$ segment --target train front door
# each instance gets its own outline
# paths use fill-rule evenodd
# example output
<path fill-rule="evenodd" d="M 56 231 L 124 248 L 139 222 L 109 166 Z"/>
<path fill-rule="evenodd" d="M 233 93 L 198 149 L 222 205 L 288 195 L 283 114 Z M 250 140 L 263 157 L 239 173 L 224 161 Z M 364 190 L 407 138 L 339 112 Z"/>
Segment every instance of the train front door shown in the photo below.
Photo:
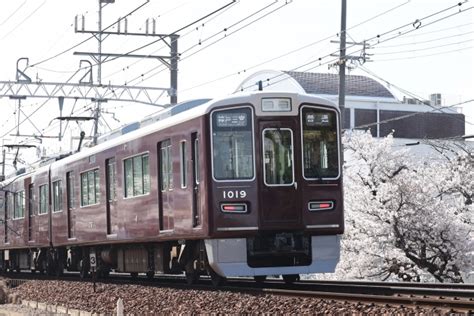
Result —
<path fill-rule="evenodd" d="M 272 121 L 264 121 L 259 123 L 261 161 L 259 162 L 262 166 L 261 179 L 261 187 L 260 206 L 261 210 L 260 221 L 260 227 L 264 229 L 287 229 L 298 228 L 301 224 L 302 219 L 301 212 L 301 191 L 298 185 L 297 170 L 300 170 L 300 163 L 298 157 L 299 142 L 298 141 L 300 132 L 297 128 L 297 118 L 290 118 L 286 120 L 276 122 Z"/>

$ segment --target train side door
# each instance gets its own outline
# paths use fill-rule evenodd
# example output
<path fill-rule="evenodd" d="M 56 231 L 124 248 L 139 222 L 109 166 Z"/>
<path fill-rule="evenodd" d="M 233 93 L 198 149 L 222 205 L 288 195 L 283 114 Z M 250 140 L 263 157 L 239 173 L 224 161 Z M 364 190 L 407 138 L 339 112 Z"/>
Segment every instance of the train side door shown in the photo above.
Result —
<path fill-rule="evenodd" d="M 75 202 L 76 202 L 74 198 L 75 194 L 74 185 L 74 176 L 72 172 L 67 172 L 66 175 L 66 184 L 67 206 L 67 224 L 68 238 L 70 239 L 75 238 L 75 212 L 74 210 L 75 206 Z"/>
<path fill-rule="evenodd" d="M 261 228 L 270 229 L 287 229 L 296 228 L 301 224 L 302 218 L 300 211 L 301 207 L 301 194 L 298 185 L 298 179 L 295 172 L 299 168 L 299 164 L 297 152 L 299 135 L 296 121 L 290 119 L 276 122 L 270 121 L 264 121 L 259 123 L 259 129 L 261 141 L 260 147 L 261 153 L 261 159 L 260 163 L 262 167 L 261 178 L 261 190 L 260 205 L 261 209 L 260 222 Z"/>
<path fill-rule="evenodd" d="M 28 200 L 27 198 L 28 204 L 28 209 L 27 207 L 28 212 L 27 217 L 28 215 L 28 241 L 33 241 L 34 239 L 33 233 L 34 221 L 34 204 L 35 206 L 34 199 L 34 186 L 31 182 L 28 186 Z"/>
<path fill-rule="evenodd" d="M 5 191 L 4 202 L 4 216 L 3 220 L 4 226 L 4 242 L 5 244 L 9 243 L 9 237 L 8 239 L 9 231 L 9 212 L 11 212 L 11 208 L 13 204 L 12 202 L 11 204 L 12 198 L 11 193 Z"/>
<path fill-rule="evenodd" d="M 116 163 L 115 158 L 106 159 L 106 223 L 107 235 L 116 234 L 117 232 L 117 222 L 118 218 L 116 206 L 117 201 L 116 198 Z"/>
<path fill-rule="evenodd" d="M 173 178 L 173 161 L 171 140 L 169 139 L 163 141 L 158 144 L 159 168 L 159 178 L 158 176 L 159 184 L 159 225 L 160 231 L 169 231 L 174 229 L 173 200 L 173 196 L 172 192 L 174 187 Z"/>
<path fill-rule="evenodd" d="M 199 139 L 197 133 L 192 133 L 191 137 L 192 151 L 192 162 L 193 188 L 192 205 L 192 209 L 193 227 L 198 227 L 201 223 L 200 198 L 200 193 L 199 186 L 200 182 L 199 173 L 199 168 L 200 163 L 199 158 Z"/>

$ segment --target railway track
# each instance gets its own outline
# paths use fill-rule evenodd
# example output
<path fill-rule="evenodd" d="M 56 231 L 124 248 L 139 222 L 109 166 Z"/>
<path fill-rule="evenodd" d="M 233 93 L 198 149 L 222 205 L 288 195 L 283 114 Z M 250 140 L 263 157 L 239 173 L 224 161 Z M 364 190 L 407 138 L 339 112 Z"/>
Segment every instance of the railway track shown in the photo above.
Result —
<path fill-rule="evenodd" d="M 317 281 L 303 280 L 290 284 L 286 284 L 280 279 L 270 279 L 263 283 L 257 283 L 251 278 L 233 278 L 228 280 L 224 286 L 217 288 L 217 290 L 257 294 L 267 294 L 288 296 L 307 297 L 338 301 L 359 302 L 363 304 L 375 304 L 385 306 L 403 306 L 415 308 L 420 307 L 437 307 L 450 312 L 466 312 L 474 315 L 474 284 L 448 284 L 385 282 L 343 281 Z M 134 284 L 157 287 L 169 287 L 181 289 L 189 289 L 215 292 L 216 288 L 212 286 L 209 278 L 203 277 L 198 284 L 190 286 L 185 283 L 184 277 L 174 276 L 160 276 L 150 280 L 146 278 L 132 278 L 121 275 L 111 275 L 110 279 L 96 281 L 100 283 L 127 284 Z M 8 280 L 11 287 L 32 279 L 30 274 L 15 274 L 8 277 L 16 277 Z M 67 273 L 60 280 L 78 281 L 82 279 L 77 275 Z M 57 277 L 40 276 L 36 275 L 34 279 L 53 280 L 58 280 Z M 81 280 L 92 284 L 92 279 Z"/>

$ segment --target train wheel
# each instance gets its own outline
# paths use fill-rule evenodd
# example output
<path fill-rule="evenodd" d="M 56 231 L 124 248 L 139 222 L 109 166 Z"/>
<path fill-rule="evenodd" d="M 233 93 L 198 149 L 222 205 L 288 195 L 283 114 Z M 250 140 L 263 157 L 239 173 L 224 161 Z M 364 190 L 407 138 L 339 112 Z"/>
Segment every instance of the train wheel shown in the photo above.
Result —
<path fill-rule="evenodd" d="M 154 278 L 155 274 L 155 272 L 153 271 L 148 271 L 146 274 L 147 279 L 152 280 Z"/>
<path fill-rule="evenodd" d="M 138 272 L 131 272 L 130 274 L 132 278 L 132 279 L 136 279 L 138 276 Z"/>
<path fill-rule="evenodd" d="M 190 285 L 197 283 L 197 280 L 198 282 L 200 276 L 198 271 L 194 268 L 194 262 L 195 261 L 191 260 L 185 265 L 185 275 L 187 284 Z"/>
<path fill-rule="evenodd" d="M 266 275 L 263 275 L 259 276 L 254 276 L 254 280 L 258 283 L 260 284 L 264 283 L 267 277 Z"/>
<path fill-rule="evenodd" d="M 59 259 L 56 265 L 55 273 L 57 277 L 59 277 L 63 275 L 64 271 L 64 263 L 60 260 Z"/>
<path fill-rule="evenodd" d="M 80 260 L 79 264 L 79 268 L 80 278 L 83 279 L 87 278 L 89 276 L 89 272 L 86 266 L 83 261 L 84 260 Z"/>
<path fill-rule="evenodd" d="M 101 277 L 105 279 L 109 277 L 110 271 L 110 269 L 106 268 L 107 269 L 103 269 L 101 273 Z"/>
<path fill-rule="evenodd" d="M 300 278 L 299 274 L 291 274 L 289 275 L 282 275 L 283 279 L 286 284 L 291 284 L 295 282 L 300 280 Z"/>
<path fill-rule="evenodd" d="M 227 280 L 226 278 L 219 275 L 211 269 L 210 268 L 209 273 L 211 280 L 212 285 L 216 287 L 224 285 Z"/>

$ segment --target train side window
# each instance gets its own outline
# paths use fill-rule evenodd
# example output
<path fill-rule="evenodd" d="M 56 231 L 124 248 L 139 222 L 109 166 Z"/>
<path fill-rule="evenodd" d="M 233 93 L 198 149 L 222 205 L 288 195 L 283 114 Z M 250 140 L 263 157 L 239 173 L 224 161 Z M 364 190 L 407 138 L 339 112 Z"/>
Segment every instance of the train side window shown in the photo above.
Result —
<path fill-rule="evenodd" d="M 48 198 L 49 192 L 48 185 L 46 184 L 44 185 L 39 186 L 39 205 L 38 214 L 44 214 L 48 213 Z"/>
<path fill-rule="evenodd" d="M 172 157 L 172 153 L 171 148 L 172 150 L 171 142 L 170 140 L 166 140 L 161 142 L 160 149 L 160 164 L 161 180 L 160 187 L 162 191 L 171 190 L 173 189 L 173 172 Z"/>
<path fill-rule="evenodd" d="M 81 206 L 86 206 L 100 203 L 100 188 L 99 173 L 99 169 L 94 169 L 81 174 Z"/>
<path fill-rule="evenodd" d="M 25 196 L 24 191 L 19 191 L 14 194 L 14 203 L 13 218 L 15 219 L 24 218 L 25 204 Z"/>
<path fill-rule="evenodd" d="M 53 201 L 52 199 L 53 205 L 52 204 L 53 212 L 57 212 L 62 211 L 62 186 L 61 188 L 62 181 L 59 180 L 52 183 L 53 197 Z"/>
<path fill-rule="evenodd" d="M 149 157 L 148 153 L 128 158 L 124 160 L 125 186 L 125 197 L 130 197 L 144 195 L 150 192 L 149 162 Z"/>
<path fill-rule="evenodd" d="M 183 189 L 187 187 L 187 156 L 186 141 L 184 140 L 180 142 L 180 166 L 181 184 L 181 188 L 183 188 Z"/>

